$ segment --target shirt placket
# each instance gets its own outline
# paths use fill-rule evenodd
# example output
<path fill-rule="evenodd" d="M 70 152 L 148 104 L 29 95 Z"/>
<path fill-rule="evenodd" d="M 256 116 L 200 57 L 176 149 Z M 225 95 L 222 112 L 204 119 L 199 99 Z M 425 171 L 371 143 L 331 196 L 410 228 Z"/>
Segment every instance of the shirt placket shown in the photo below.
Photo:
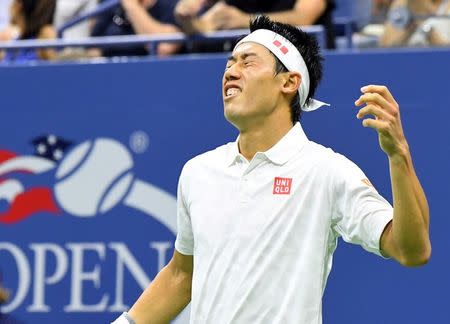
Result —
<path fill-rule="evenodd" d="M 243 172 L 240 178 L 239 189 L 239 199 L 240 203 L 245 204 L 249 202 L 251 197 L 253 183 L 252 180 L 252 176 L 256 170 L 255 170 L 262 162 L 264 158 L 261 154 L 257 153 L 253 159 L 249 162 L 245 161 L 240 161 L 244 164 L 242 168 Z"/>

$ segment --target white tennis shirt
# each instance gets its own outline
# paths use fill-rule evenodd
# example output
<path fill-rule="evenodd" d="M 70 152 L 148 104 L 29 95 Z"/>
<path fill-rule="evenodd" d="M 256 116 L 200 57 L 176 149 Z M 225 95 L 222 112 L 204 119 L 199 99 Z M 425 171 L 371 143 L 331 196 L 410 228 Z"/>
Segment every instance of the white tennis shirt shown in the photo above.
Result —
<path fill-rule="evenodd" d="M 198 156 L 186 163 L 181 174 L 178 189 L 178 232 L 175 244 L 176 250 L 185 255 L 194 255 L 194 267 L 191 306 L 191 324 L 319 324 L 322 320 L 322 296 L 328 275 L 332 266 L 332 255 L 337 245 L 337 239 L 340 235 L 345 241 L 358 244 L 369 251 L 380 255 L 380 237 L 384 228 L 392 218 L 393 210 L 390 204 L 371 186 L 363 172 L 347 158 L 307 139 L 298 122 L 279 142 L 266 152 L 258 152 L 249 163 L 239 152 L 237 141 Z"/>

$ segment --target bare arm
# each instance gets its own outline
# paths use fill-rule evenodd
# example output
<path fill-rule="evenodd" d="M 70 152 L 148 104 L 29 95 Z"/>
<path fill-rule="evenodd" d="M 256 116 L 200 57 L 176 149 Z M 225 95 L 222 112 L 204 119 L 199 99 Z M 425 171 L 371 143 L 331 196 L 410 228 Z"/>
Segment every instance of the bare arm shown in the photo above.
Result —
<path fill-rule="evenodd" d="M 145 7 L 140 4 L 137 0 L 122 0 L 122 4 L 127 16 L 132 24 L 133 28 L 137 34 L 167 33 L 179 32 L 179 29 L 175 25 L 171 24 L 163 23 L 155 19 L 146 11 Z"/>
<path fill-rule="evenodd" d="M 7 27 L 0 31 L 0 42 L 3 42 L 10 41 L 17 38 L 17 37 L 20 33 L 20 32 L 17 26 L 12 25 L 8 25 Z M 3 60 L 3 59 L 5 55 L 5 51 L 0 51 L 0 61 Z"/>
<path fill-rule="evenodd" d="M 178 315 L 190 301 L 191 297 L 192 276 L 193 268 L 193 256 L 183 255 L 175 250 L 173 257 L 166 267 L 161 270 L 150 285 L 149 285 L 129 311 L 129 315 L 133 318 L 136 324 L 152 324 L 167 323 Z"/>
<path fill-rule="evenodd" d="M 167 23 L 163 23 L 159 21 L 150 15 L 145 8 L 136 0 L 122 0 L 122 5 L 125 11 L 127 16 L 131 23 L 136 34 L 147 34 L 170 33 L 175 33 L 180 31 L 175 25 Z M 180 48 L 180 44 L 168 43 L 161 43 L 158 47 L 158 54 L 165 55 L 173 54 Z"/>
<path fill-rule="evenodd" d="M 57 35 L 56 36 L 56 32 L 52 26 L 48 25 L 43 27 L 39 34 L 38 39 L 55 39 Z M 50 49 L 43 49 L 37 50 L 38 56 L 40 59 L 47 60 L 55 60 L 57 57 L 56 51 L 54 49 L 48 48 Z"/>
<path fill-rule="evenodd" d="M 190 8 L 187 3 L 190 3 L 194 0 L 181 0 L 175 11 L 177 17 L 184 30 L 188 33 L 203 32 L 225 29 L 247 28 L 250 20 L 251 16 L 235 7 L 228 5 L 223 2 L 219 2 L 200 17 L 196 17 L 195 9 L 191 4 Z M 263 13 L 272 19 L 281 22 L 296 25 L 310 25 L 314 23 L 326 9 L 326 0 L 298 0 L 293 8 L 287 11 L 270 13 Z"/>
<path fill-rule="evenodd" d="M 267 15 L 273 20 L 298 26 L 310 25 L 314 24 L 317 20 L 323 13 L 326 9 L 327 4 L 325 0 L 301 0 L 297 1 L 295 7 L 291 10 L 282 12 L 274 13 L 268 13 Z"/>
<path fill-rule="evenodd" d="M 440 32 L 439 32 L 433 28 L 432 28 L 428 36 L 428 39 L 431 45 L 436 46 L 448 46 L 450 45 L 450 41 L 446 38 L 442 36 Z"/>
<path fill-rule="evenodd" d="M 402 46 L 406 44 L 411 35 L 415 32 L 417 28 L 424 20 L 413 19 L 409 24 L 403 28 L 395 27 L 388 19 L 384 25 L 384 32 L 380 40 L 380 45 L 384 47 L 389 47 Z M 436 7 L 431 0 L 395 0 L 390 7 L 390 12 L 399 8 L 407 8 L 410 12 L 412 16 L 416 15 L 429 15 L 436 11 Z"/>
<path fill-rule="evenodd" d="M 415 172 L 408 144 L 404 136 L 401 124 L 399 106 L 387 88 L 383 86 L 370 85 L 362 89 L 363 95 L 354 103 L 358 106 L 365 104 L 367 105 L 360 109 L 357 115 L 360 119 L 372 114 L 376 119 L 367 118 L 363 120 L 363 126 L 374 128 L 379 134 L 380 147 L 387 154 L 389 161 L 394 210 L 393 220 L 385 229 L 382 235 L 380 244 L 383 252 L 405 266 L 414 266 L 421 265 L 427 262 L 431 254 L 431 245 L 429 237 L 429 211 L 427 199 Z"/>
<path fill-rule="evenodd" d="M 201 16 L 197 16 L 200 10 L 207 4 L 208 0 L 179 0 L 176 6 L 174 13 L 178 23 L 186 34 L 191 34 L 208 32 L 213 31 L 218 29 L 215 25 L 212 20 L 212 16 L 217 9 L 217 8 L 221 8 L 224 6 L 232 8 L 235 7 L 228 6 L 221 2 L 218 3 Z"/>
<path fill-rule="evenodd" d="M 407 148 L 405 152 L 396 156 L 389 158 L 389 162 L 394 205 L 394 216 L 393 220 L 386 228 L 381 238 L 381 249 L 388 255 L 393 257 L 404 265 L 411 266 L 422 265 L 428 261 L 431 251 L 431 246 L 428 235 L 429 227 L 429 213 L 427 201 L 423 190 L 415 173 L 411 156 Z"/>

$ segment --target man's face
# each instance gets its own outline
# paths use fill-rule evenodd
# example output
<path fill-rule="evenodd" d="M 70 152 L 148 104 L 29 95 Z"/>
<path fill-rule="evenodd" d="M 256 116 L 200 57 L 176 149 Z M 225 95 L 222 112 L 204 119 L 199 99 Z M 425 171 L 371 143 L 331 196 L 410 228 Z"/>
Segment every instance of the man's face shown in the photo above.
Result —
<path fill-rule="evenodd" d="M 228 61 L 222 82 L 224 107 L 224 114 L 227 120 L 239 129 L 255 122 L 257 123 L 263 121 L 274 111 L 281 96 L 281 79 L 275 75 L 275 59 L 268 49 L 261 45 L 251 42 L 247 42 L 238 46 L 233 52 Z"/>

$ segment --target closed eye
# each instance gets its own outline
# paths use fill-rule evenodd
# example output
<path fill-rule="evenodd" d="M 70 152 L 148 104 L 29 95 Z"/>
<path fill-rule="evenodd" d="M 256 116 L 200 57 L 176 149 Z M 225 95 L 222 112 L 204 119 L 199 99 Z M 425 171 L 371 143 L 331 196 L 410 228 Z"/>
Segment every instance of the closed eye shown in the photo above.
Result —
<path fill-rule="evenodd" d="M 225 69 L 225 71 L 235 64 L 236 62 L 241 61 L 244 66 L 248 66 L 255 61 L 258 57 L 259 56 L 255 53 L 251 52 L 249 53 L 244 53 L 241 55 L 238 58 L 233 55 L 229 57 L 228 58 L 227 63 Z"/>
<path fill-rule="evenodd" d="M 236 62 L 235 60 L 228 60 L 225 68 L 225 71 L 233 66 Z"/>

